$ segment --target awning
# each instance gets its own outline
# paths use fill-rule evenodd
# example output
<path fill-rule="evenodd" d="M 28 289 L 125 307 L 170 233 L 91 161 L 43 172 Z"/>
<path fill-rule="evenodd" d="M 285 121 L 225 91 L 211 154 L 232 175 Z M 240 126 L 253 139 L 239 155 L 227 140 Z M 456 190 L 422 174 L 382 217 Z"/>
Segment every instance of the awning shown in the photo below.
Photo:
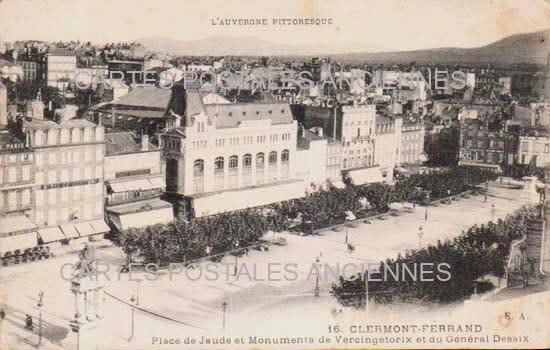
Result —
<path fill-rule="evenodd" d="M 79 235 L 74 225 L 72 224 L 68 224 L 66 225 L 61 225 L 60 228 L 67 238 L 78 238 L 79 236 Z"/>
<path fill-rule="evenodd" d="M 12 252 L 16 250 L 22 250 L 34 247 L 38 245 L 37 236 L 37 232 L 31 232 L 29 233 L 19 234 L 11 236 L 5 237 L 0 238 L 0 251 L 2 254 L 9 251 Z"/>
<path fill-rule="evenodd" d="M 153 178 L 149 178 L 152 188 L 160 188 L 164 189 L 166 186 L 164 179 L 161 177 L 157 177 Z"/>
<path fill-rule="evenodd" d="M 111 186 L 112 191 L 116 193 L 121 192 L 125 192 L 127 191 L 126 187 L 125 187 L 123 182 L 119 183 L 109 183 L 110 188 Z"/>
<path fill-rule="evenodd" d="M 345 189 L 346 187 L 345 183 L 342 181 L 331 181 L 330 184 L 334 187 L 338 189 Z"/>
<path fill-rule="evenodd" d="M 91 221 L 90 224 L 92 226 L 94 233 L 98 234 L 102 233 L 106 233 L 110 231 L 110 229 L 108 225 L 106 224 L 104 219 L 99 219 L 97 220 Z"/>
<path fill-rule="evenodd" d="M 135 191 L 152 189 L 153 188 L 150 182 L 146 179 L 139 179 L 141 180 L 136 180 L 128 181 L 123 183 L 126 191 Z"/>
<path fill-rule="evenodd" d="M 370 183 L 383 182 L 384 180 L 381 172 L 379 167 L 369 167 L 371 168 L 366 168 L 354 170 L 349 170 L 349 175 L 354 185 L 360 185 Z"/>
<path fill-rule="evenodd" d="M 66 239 L 66 237 L 58 226 L 54 226 L 56 227 L 51 227 L 38 230 L 38 233 L 44 243 L 48 243 L 61 240 Z"/>
<path fill-rule="evenodd" d="M 129 214 L 121 215 L 119 217 L 121 225 L 122 231 L 131 227 L 139 228 L 157 224 L 166 224 L 170 223 L 174 220 L 172 207 L 165 207 L 152 210 L 133 213 Z"/>
<path fill-rule="evenodd" d="M 22 231 L 35 229 L 37 226 L 27 217 L 23 215 L 17 215 L 15 216 L 0 217 L 0 233 L 9 233 Z"/>
<path fill-rule="evenodd" d="M 211 215 L 228 211 L 232 211 L 241 209 L 258 207 L 273 203 L 299 198 L 305 196 L 304 187 L 304 181 L 288 180 L 288 181 L 244 188 L 194 195 L 192 202 L 196 217 Z"/>
<path fill-rule="evenodd" d="M 91 235 L 95 233 L 93 228 L 92 227 L 89 223 L 90 222 L 85 222 L 81 223 L 75 224 L 76 229 L 81 237 L 87 236 Z"/>

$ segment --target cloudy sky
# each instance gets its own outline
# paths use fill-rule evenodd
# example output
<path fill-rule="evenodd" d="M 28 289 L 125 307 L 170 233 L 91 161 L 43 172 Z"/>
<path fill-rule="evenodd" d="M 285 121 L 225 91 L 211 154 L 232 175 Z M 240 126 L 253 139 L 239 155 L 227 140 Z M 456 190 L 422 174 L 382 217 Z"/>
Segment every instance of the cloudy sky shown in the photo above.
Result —
<path fill-rule="evenodd" d="M 268 0 L 26 0 L 0 0 L 0 40 L 10 41 L 27 39 L 48 40 L 76 40 L 97 42 L 130 41 L 141 38 L 160 37 L 183 40 L 201 39 L 211 36 L 254 36 L 272 42 L 298 45 L 303 44 L 310 45 L 318 43 L 371 51 L 390 50 L 406 50 L 450 46 L 465 47 L 481 46 L 512 34 L 542 30 L 550 27 L 550 0 Z M 334 24 L 327 26 L 312 26 L 304 27 L 267 25 L 263 27 L 229 26 L 213 26 L 211 20 L 226 18 L 287 18 L 333 18 Z"/>

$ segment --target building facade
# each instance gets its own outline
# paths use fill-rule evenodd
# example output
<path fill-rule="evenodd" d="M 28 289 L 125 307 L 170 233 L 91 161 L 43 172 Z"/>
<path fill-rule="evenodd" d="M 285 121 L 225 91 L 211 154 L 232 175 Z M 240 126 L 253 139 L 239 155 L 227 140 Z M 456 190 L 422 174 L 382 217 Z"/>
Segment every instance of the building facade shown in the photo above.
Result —
<path fill-rule="evenodd" d="M 8 251 L 12 253 L 34 247 L 38 244 L 36 230 L 36 226 L 31 222 L 34 194 L 33 151 L 25 142 L 11 134 L 6 130 L 1 130 L 0 135 L 0 255 L 4 256 Z"/>
<path fill-rule="evenodd" d="M 107 220 L 111 228 L 117 231 L 121 231 L 133 227 L 139 228 L 160 223 L 164 224 L 172 222 L 174 218 L 172 205 L 160 199 L 165 189 L 166 184 L 161 161 L 160 149 L 149 142 L 149 138 L 147 134 L 137 137 L 133 132 L 120 132 L 116 133 L 107 133 L 105 137 L 105 145 L 106 149 L 104 171 L 104 177 L 106 189 L 105 208 Z"/>
<path fill-rule="evenodd" d="M 400 157 L 399 162 L 400 166 L 412 166 L 421 164 L 427 160 L 424 151 L 424 146 L 425 130 L 423 122 L 416 122 L 407 120 L 403 120 L 401 135 Z"/>
<path fill-rule="evenodd" d="M 166 166 L 167 192 L 178 204 L 178 215 L 189 210 L 191 205 L 196 217 L 226 211 L 258 206 L 298 197 L 303 195 L 304 185 L 302 180 L 297 180 L 295 175 L 297 124 L 293 119 L 289 105 L 285 103 L 246 103 L 205 105 L 200 92 L 196 90 L 186 90 L 186 109 L 184 118 L 176 116 L 166 132 L 161 135 L 161 146 Z"/>
<path fill-rule="evenodd" d="M 77 64 L 77 58 L 75 54 L 65 49 L 56 49 L 46 55 L 46 68 L 47 86 L 56 87 L 61 90 L 65 89 L 71 82 L 74 82 Z"/>
<path fill-rule="evenodd" d="M 57 122 L 42 120 L 24 121 L 23 128 L 34 151 L 35 198 L 32 219 L 39 228 L 38 232 L 42 242 L 46 243 L 68 239 L 86 239 L 92 235 L 101 234 L 109 231 L 104 220 L 103 166 L 104 162 L 104 128 L 82 119 Z"/>

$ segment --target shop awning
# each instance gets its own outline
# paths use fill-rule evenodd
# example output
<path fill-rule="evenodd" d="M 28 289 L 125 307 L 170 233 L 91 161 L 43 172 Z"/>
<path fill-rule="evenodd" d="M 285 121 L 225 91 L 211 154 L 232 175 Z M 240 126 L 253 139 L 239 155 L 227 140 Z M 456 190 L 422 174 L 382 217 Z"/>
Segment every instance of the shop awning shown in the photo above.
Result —
<path fill-rule="evenodd" d="M 44 228 L 38 230 L 38 233 L 44 243 L 48 243 L 66 239 L 66 237 L 59 227 L 55 225 L 55 227 Z"/>
<path fill-rule="evenodd" d="M 27 217 L 23 215 L 18 215 L 14 216 L 0 217 L 0 234 L 5 233 L 10 233 L 28 230 L 36 229 L 37 226 Z"/>
<path fill-rule="evenodd" d="M 381 182 L 385 181 L 379 167 L 369 167 L 371 168 L 366 168 L 354 170 L 349 170 L 349 175 L 354 185 L 359 185 L 371 183 Z"/>
<path fill-rule="evenodd" d="M 125 187 L 123 182 L 119 183 L 109 183 L 110 188 L 111 186 L 112 191 L 116 193 L 121 192 L 125 192 L 127 191 L 126 187 Z"/>
<path fill-rule="evenodd" d="M 79 223 L 75 224 L 76 229 L 81 237 L 92 235 L 94 234 L 94 230 L 90 224 L 88 223 L 90 222 L 81 222 L 83 223 Z"/>
<path fill-rule="evenodd" d="M 161 224 L 166 224 L 170 223 L 174 220 L 172 207 L 165 207 L 151 210 L 121 215 L 119 217 L 121 225 L 121 229 L 124 230 L 132 227 L 137 228 L 145 227 L 150 225 Z"/>
<path fill-rule="evenodd" d="M 124 182 L 124 186 L 127 192 L 128 191 L 135 191 L 152 189 L 153 188 L 150 182 L 146 179 L 141 179 L 139 180 L 135 180 Z"/>
<path fill-rule="evenodd" d="M 26 233 L 5 237 L 0 238 L 0 253 L 4 254 L 4 253 L 9 251 L 12 252 L 16 250 L 23 250 L 34 247 L 38 245 L 37 236 L 37 232 L 29 232 L 31 233 Z"/>
<path fill-rule="evenodd" d="M 258 186 L 208 193 L 198 194 L 193 197 L 193 207 L 195 212 L 195 216 L 198 217 L 247 208 L 252 208 L 302 197 L 305 195 L 304 188 L 304 181 L 289 180 L 282 182 L 269 184 Z"/>
<path fill-rule="evenodd" d="M 153 178 L 150 178 L 149 180 L 151 184 L 152 188 L 160 188 L 164 189 L 166 186 L 164 179 L 161 177 L 157 177 Z"/>
<path fill-rule="evenodd" d="M 60 228 L 67 238 L 78 238 L 79 236 L 79 234 L 73 224 L 68 224 L 64 225 L 61 225 Z"/>
<path fill-rule="evenodd" d="M 110 230 L 109 226 L 106 224 L 104 219 L 100 219 L 92 221 L 90 223 L 91 227 L 92 226 L 94 233 L 98 234 L 105 233 L 109 232 Z"/>

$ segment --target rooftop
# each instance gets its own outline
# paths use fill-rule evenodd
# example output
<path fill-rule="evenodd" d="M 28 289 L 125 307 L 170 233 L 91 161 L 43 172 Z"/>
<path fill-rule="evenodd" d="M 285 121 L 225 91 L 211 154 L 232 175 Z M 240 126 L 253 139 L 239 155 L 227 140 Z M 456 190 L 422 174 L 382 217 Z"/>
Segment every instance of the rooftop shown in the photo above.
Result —
<path fill-rule="evenodd" d="M 293 122 L 293 117 L 288 103 L 282 102 L 262 102 L 258 103 L 219 104 L 206 105 L 206 113 L 215 118 L 215 123 L 217 128 L 224 128 L 237 127 L 239 123 L 244 121 L 271 120 L 273 124 L 289 124 Z"/>
<path fill-rule="evenodd" d="M 75 128 L 93 127 L 97 126 L 97 125 L 85 119 L 72 119 L 64 121 L 60 123 L 55 122 L 50 120 L 45 120 L 33 119 L 31 120 L 24 120 L 24 129 L 27 130 L 52 129 L 69 128 Z"/>
<path fill-rule="evenodd" d="M 170 89 L 165 89 L 153 87 L 143 87 L 139 88 L 135 88 L 127 94 L 110 103 L 112 105 L 132 106 L 137 107 L 156 108 L 165 110 L 169 105 L 172 93 Z"/>
<path fill-rule="evenodd" d="M 119 132 L 115 133 L 109 133 L 105 135 L 106 156 L 110 156 L 131 153 L 136 153 L 142 151 L 141 146 L 141 140 L 135 133 L 131 132 Z M 148 150 L 158 150 L 158 148 L 149 142 Z"/>

